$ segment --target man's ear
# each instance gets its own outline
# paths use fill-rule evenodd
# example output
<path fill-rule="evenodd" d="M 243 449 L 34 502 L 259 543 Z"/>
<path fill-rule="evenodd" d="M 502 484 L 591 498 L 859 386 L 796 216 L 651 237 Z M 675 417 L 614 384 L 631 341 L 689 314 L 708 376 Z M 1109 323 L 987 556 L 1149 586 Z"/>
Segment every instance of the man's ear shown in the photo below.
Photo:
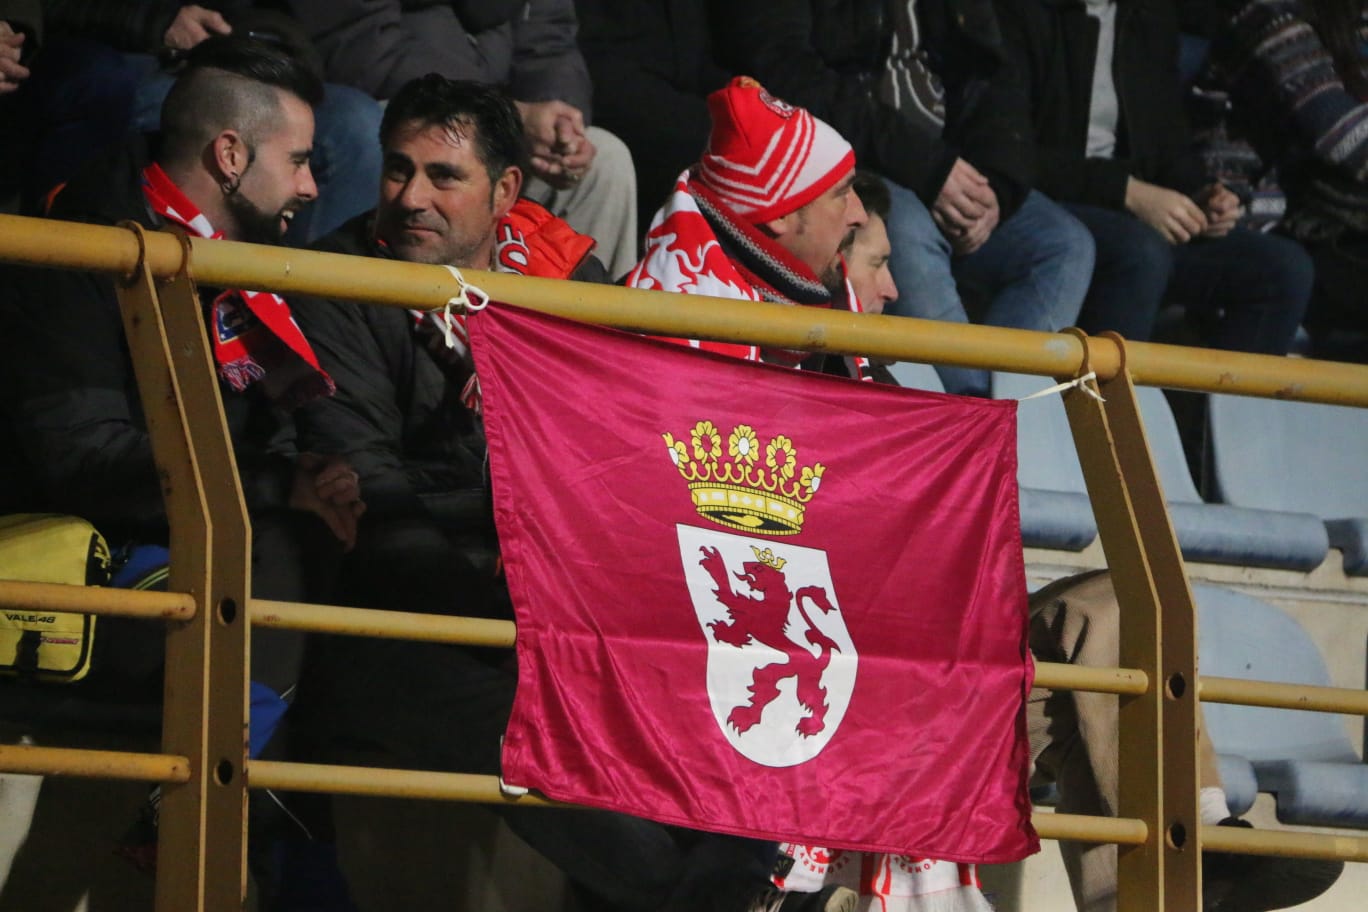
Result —
<path fill-rule="evenodd" d="M 780 217 L 761 223 L 760 227 L 773 237 L 778 238 L 793 232 L 797 217 L 797 210 Z"/>
<path fill-rule="evenodd" d="M 213 164 L 221 181 L 234 182 L 241 179 L 250 163 L 251 151 L 243 136 L 236 130 L 227 129 L 220 132 L 214 139 L 210 148 L 210 152 Z"/>
<path fill-rule="evenodd" d="M 523 181 L 523 175 L 521 169 L 515 166 L 508 166 L 494 184 L 492 194 L 493 211 L 495 218 L 502 218 L 512 207 L 518 198 Z"/>

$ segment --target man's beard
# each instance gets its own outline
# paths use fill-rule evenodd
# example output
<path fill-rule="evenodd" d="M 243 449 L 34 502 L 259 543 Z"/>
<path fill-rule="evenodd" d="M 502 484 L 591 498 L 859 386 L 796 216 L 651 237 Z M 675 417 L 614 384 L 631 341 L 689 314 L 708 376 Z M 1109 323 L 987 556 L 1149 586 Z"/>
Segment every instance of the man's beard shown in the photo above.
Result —
<path fill-rule="evenodd" d="M 843 254 L 850 250 L 854 240 L 855 229 L 851 229 L 843 240 L 838 253 L 823 271 L 819 278 L 828 291 L 836 298 L 844 297 L 846 288 L 846 276 L 841 264 Z"/>
<path fill-rule="evenodd" d="M 239 191 L 225 196 L 225 202 L 236 223 L 241 240 L 248 242 L 276 245 L 282 241 L 284 233 L 281 228 L 281 213 L 286 207 L 297 213 L 305 203 L 301 200 L 293 199 L 276 211 L 268 212 L 259 207 Z"/>

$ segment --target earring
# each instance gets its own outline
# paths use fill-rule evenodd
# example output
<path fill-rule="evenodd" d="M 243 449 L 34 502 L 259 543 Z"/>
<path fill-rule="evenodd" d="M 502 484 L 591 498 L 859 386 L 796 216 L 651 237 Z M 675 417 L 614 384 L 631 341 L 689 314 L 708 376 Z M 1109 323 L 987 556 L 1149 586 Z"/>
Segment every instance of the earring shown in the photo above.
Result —
<path fill-rule="evenodd" d="M 240 184 L 240 176 L 235 173 L 231 173 L 226 180 L 221 183 L 221 189 L 225 196 L 230 196 L 238 191 Z"/>

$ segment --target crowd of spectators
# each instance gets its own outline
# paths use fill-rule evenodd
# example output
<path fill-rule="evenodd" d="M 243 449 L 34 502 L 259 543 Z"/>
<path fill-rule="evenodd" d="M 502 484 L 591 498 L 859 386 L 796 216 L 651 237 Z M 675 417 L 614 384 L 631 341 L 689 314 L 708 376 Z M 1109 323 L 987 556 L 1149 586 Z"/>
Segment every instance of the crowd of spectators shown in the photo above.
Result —
<path fill-rule="evenodd" d="M 204 0 L 0 0 L 0 158 L 18 211 L 100 223 L 177 224 L 193 234 L 557 278 L 671 288 L 670 254 L 684 244 L 721 245 L 718 282 L 756 299 L 1039 330 L 1068 326 L 1276 355 L 1298 352 L 1364 358 L 1368 318 L 1356 285 L 1368 266 L 1368 6 L 1313 0 L 1214 0 L 1202 4 L 1211 41 L 1209 78 L 1223 80 L 1233 102 L 1229 128 L 1243 133 L 1286 192 L 1286 217 L 1257 231 L 1239 191 L 1209 171 L 1186 124 L 1179 21 L 1172 0 L 888 0 L 484 0 Z M 220 351 L 224 396 L 255 534 L 254 589 L 260 597 L 506 617 L 485 487 L 478 383 L 467 351 L 445 349 L 438 317 L 223 288 L 202 294 L 219 324 L 244 327 L 242 350 Z M 0 290 L 0 376 L 10 392 L 0 411 L 0 510 L 83 514 L 120 542 L 165 542 L 167 520 L 110 280 L 7 267 Z M 297 637 L 254 643 L 253 677 L 280 697 L 308 673 L 296 741 L 316 760 L 362 744 L 415 767 L 492 771 L 513 682 L 506 668 L 449 646 L 348 641 L 318 645 L 306 666 Z M 772 857 L 762 845 L 719 843 L 609 814 L 509 812 L 510 824 L 593 893 L 625 907 L 689 906 L 749 883 Z M 812 197 L 753 182 L 772 167 L 770 142 L 792 104 L 813 128 L 798 169 Z M 878 364 L 751 349 L 730 354 L 878 380 Z M 986 372 L 943 369 L 947 391 L 986 396 Z M 1077 897 L 1104 909 L 1110 865 Z M 461 738 L 434 736 L 424 718 L 462 718 Z M 845 908 L 775 897 L 774 908 Z M 845 902 L 829 889 L 809 902 Z M 282 308 L 299 328 L 280 330 Z M 684 236 L 702 216 L 705 235 Z"/>

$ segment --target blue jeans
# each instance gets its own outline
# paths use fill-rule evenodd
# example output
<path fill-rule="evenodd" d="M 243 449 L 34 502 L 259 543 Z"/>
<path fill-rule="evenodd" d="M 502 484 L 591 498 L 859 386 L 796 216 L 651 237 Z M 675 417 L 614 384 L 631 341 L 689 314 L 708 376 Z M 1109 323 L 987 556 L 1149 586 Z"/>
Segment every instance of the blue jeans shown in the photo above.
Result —
<path fill-rule="evenodd" d="M 892 204 L 887 226 L 893 250 L 889 265 L 900 296 L 885 309 L 890 314 L 956 322 L 969 322 L 960 294 L 961 286 L 981 292 L 988 302 L 982 322 L 994 326 L 1055 332 L 1075 322 L 1093 270 L 1093 240 L 1084 226 L 1044 196 L 1032 190 L 1018 211 L 1001 224 L 981 248 L 968 256 L 954 256 L 947 239 L 934 224 L 927 208 L 914 192 L 889 181 Z M 988 372 L 984 370 L 942 366 L 937 369 L 948 392 L 975 395 L 988 395 Z"/>
<path fill-rule="evenodd" d="M 382 108 L 377 101 L 365 93 L 351 87 L 328 83 L 325 87 L 324 99 L 315 112 L 316 124 L 311 166 L 318 189 L 318 199 L 293 219 L 286 241 L 295 245 L 306 245 L 334 231 L 351 218 L 375 207 L 378 196 L 382 157 L 379 141 Z M 134 127 L 146 133 L 159 129 L 161 106 L 175 79 L 159 69 L 154 58 L 146 55 L 128 55 L 144 74 L 134 98 L 132 119 Z"/>
<path fill-rule="evenodd" d="M 1159 233 L 1127 212 L 1070 203 L 1065 207 L 1089 227 L 1096 244 L 1096 269 L 1078 325 L 1089 332 L 1112 330 L 1131 340 L 1149 340 L 1162 303 L 1181 304 L 1204 345 L 1221 349 L 1281 355 L 1289 350 L 1310 298 L 1314 272 L 1310 257 L 1294 240 L 1238 229 L 1221 238 L 1200 238 L 1183 245 L 1170 245 Z"/>

